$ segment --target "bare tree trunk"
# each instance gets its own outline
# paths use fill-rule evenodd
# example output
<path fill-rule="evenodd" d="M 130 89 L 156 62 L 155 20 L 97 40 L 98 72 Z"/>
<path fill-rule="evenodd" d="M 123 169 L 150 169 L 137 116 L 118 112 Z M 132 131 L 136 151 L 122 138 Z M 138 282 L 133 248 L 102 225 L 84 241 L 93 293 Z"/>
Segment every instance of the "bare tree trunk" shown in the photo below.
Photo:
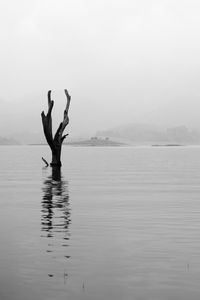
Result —
<path fill-rule="evenodd" d="M 52 153 L 52 159 L 51 166 L 56 167 L 61 167 L 61 154 L 62 144 L 64 140 L 68 134 L 63 135 L 63 133 L 65 129 L 69 122 L 69 119 L 68 114 L 71 98 L 71 97 L 66 89 L 64 90 L 67 98 L 67 102 L 66 107 L 64 111 L 64 115 L 63 120 L 60 124 L 53 138 L 52 129 L 52 120 L 51 113 L 53 108 L 54 102 L 51 98 L 51 91 L 48 91 L 48 111 L 46 115 L 44 114 L 44 110 L 41 114 L 44 133 L 45 136 Z"/>

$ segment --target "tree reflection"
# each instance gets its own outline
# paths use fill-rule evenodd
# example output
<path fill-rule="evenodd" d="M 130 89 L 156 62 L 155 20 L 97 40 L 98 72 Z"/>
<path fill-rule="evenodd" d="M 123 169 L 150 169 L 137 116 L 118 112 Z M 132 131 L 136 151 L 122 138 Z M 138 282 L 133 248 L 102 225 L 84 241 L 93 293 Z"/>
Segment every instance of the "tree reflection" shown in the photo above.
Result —
<path fill-rule="evenodd" d="M 67 240 L 69 240 L 70 233 L 69 230 L 69 225 L 71 221 L 70 218 L 69 197 L 68 188 L 68 182 L 64 180 L 63 175 L 62 177 L 60 168 L 52 168 L 51 175 L 46 177 L 43 183 L 43 187 L 42 189 L 43 193 L 42 202 L 42 206 L 41 213 L 42 211 L 41 224 L 41 230 L 44 236 L 53 238 L 57 233 L 56 238 Z M 64 243 L 62 243 L 62 246 L 68 246 Z"/>

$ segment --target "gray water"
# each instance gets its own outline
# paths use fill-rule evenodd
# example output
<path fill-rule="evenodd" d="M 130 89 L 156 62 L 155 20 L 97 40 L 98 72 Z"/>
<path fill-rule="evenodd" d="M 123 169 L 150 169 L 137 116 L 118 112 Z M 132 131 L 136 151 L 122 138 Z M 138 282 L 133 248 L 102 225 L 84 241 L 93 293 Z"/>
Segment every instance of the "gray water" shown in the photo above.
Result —
<path fill-rule="evenodd" d="M 44 168 L 41 156 L 50 157 L 48 146 L 17 146 L 13 147 L 1 146 L 0 151 L 0 300 L 61 300 L 65 299 L 74 300 L 125 300 L 200 299 L 200 147 L 177 147 L 83 148 L 63 147 L 63 163 L 61 179 L 57 181 L 53 180 L 51 168 Z"/>

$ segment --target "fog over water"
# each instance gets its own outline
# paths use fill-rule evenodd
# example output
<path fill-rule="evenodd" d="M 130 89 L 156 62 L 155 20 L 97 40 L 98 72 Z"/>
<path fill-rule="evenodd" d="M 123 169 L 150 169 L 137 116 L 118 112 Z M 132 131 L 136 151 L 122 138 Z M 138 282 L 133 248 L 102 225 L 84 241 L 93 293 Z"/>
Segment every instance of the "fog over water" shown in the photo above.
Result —
<path fill-rule="evenodd" d="M 0 7 L 0 27 L 1 49 L 0 62 L 1 90 L 0 135 L 12 134 L 16 132 L 26 130 L 24 124 L 29 122 L 27 130 L 32 131 L 40 131 L 40 111 L 46 108 L 46 94 L 48 89 L 55 90 L 54 97 L 56 101 L 54 112 L 55 123 L 59 121 L 65 101 L 62 89 L 68 88 L 72 96 L 72 101 L 70 111 L 70 130 L 73 135 L 101 130 L 118 125 L 135 122 L 162 125 L 183 125 L 200 128 L 199 113 L 200 106 L 199 102 L 200 92 L 199 82 L 200 50 L 199 32 L 200 28 L 200 6 L 199 1 L 191 0 L 180 1 L 164 0 L 157 1 L 107 0 L 92 0 L 47 1 L 43 0 L 25 1 L 8 1 L 2 0 Z"/>

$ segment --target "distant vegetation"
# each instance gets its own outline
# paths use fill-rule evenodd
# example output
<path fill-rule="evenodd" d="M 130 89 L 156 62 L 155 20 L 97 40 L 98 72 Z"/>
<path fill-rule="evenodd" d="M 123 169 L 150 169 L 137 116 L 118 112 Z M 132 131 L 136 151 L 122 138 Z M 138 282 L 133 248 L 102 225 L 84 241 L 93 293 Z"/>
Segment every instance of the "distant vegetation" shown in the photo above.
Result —
<path fill-rule="evenodd" d="M 142 144 L 157 144 L 161 145 L 163 144 L 172 145 L 179 144 L 200 144 L 200 131 L 190 130 L 184 126 L 179 126 L 165 129 L 150 125 L 140 125 L 134 124 L 136 125 L 130 125 L 118 127 L 108 130 L 96 132 L 98 137 L 108 137 L 120 140 L 125 140 L 129 141 L 133 143 Z"/>
<path fill-rule="evenodd" d="M 102 138 L 95 137 L 91 137 L 90 139 L 76 141 L 72 142 L 68 142 L 67 144 L 69 145 L 76 146 L 104 146 L 102 147 L 109 146 L 121 146 L 125 144 L 117 142 L 111 140 L 107 137 L 102 139 Z"/>

